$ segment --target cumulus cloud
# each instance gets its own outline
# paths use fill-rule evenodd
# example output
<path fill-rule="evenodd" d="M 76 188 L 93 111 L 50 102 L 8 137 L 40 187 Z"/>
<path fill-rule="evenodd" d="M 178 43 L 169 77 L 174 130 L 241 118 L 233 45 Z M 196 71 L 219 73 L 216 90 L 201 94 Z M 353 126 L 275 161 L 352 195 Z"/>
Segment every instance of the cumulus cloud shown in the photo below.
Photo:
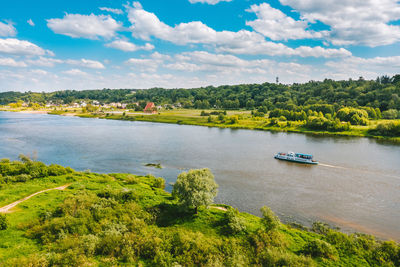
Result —
<path fill-rule="evenodd" d="M 19 55 L 29 55 L 34 56 L 32 55 L 40 56 L 46 54 L 46 52 L 49 53 L 40 47 L 28 41 L 20 40 L 13 38 L 8 38 L 6 39 L 0 39 L 0 53 Z"/>
<path fill-rule="evenodd" d="M 63 61 L 59 59 L 50 58 L 44 57 L 40 57 L 37 59 L 28 59 L 26 62 L 30 65 L 32 65 L 44 67 L 52 67 L 56 65 L 54 64 L 58 64 L 63 63 Z"/>
<path fill-rule="evenodd" d="M 85 59 L 75 60 L 70 59 L 65 61 L 67 64 L 74 65 L 87 68 L 96 69 L 105 69 L 105 67 L 102 63 L 98 61 Z"/>
<path fill-rule="evenodd" d="M 329 33 L 326 31 L 317 32 L 310 30 L 306 30 L 309 26 L 308 22 L 304 20 L 295 20 L 291 17 L 288 16 L 281 11 L 277 9 L 273 8 L 267 3 L 263 3 L 259 5 L 253 5 L 246 11 L 251 12 L 256 14 L 257 19 L 253 21 L 247 21 L 246 25 L 250 26 L 256 31 L 273 40 L 305 39 L 312 38 L 321 38 Z"/>
<path fill-rule="evenodd" d="M 150 59 L 131 58 L 124 63 L 132 67 L 132 69 L 138 70 L 142 72 L 156 72 L 158 68 L 162 62 L 162 60 L 150 58 Z"/>
<path fill-rule="evenodd" d="M 112 42 L 105 45 L 107 47 L 118 49 L 127 52 L 131 52 L 139 50 L 147 50 L 147 51 L 155 49 L 154 48 L 153 44 L 147 43 L 143 46 L 139 46 L 135 44 L 125 40 L 116 40 Z"/>
<path fill-rule="evenodd" d="M 24 62 L 20 61 L 16 61 L 12 58 L 0 58 L 0 66 L 17 67 L 27 67 L 27 64 Z"/>
<path fill-rule="evenodd" d="M 82 71 L 79 69 L 72 69 L 68 70 L 63 72 L 63 73 L 68 75 L 75 76 L 84 76 L 88 75 L 87 73 Z"/>
<path fill-rule="evenodd" d="M 119 15 L 123 14 L 124 12 L 120 9 L 111 8 L 105 7 L 99 7 L 100 10 L 113 13 Z"/>
<path fill-rule="evenodd" d="M 116 31 L 121 28 L 121 24 L 109 16 L 101 15 L 96 15 L 66 14 L 63 19 L 56 18 L 47 20 L 48 27 L 56 33 L 65 35 L 69 36 L 73 38 L 78 38 L 97 39 L 100 37 L 106 38 L 110 38 L 114 36 Z"/>
<path fill-rule="evenodd" d="M 351 53 L 344 49 L 327 49 L 319 47 L 293 49 L 281 43 L 277 43 L 265 40 L 265 37 L 258 33 L 245 30 L 241 30 L 237 32 L 227 31 L 216 31 L 199 21 L 195 21 L 187 23 L 181 23 L 173 27 L 161 22 L 155 14 L 143 10 L 141 6 L 138 4 L 128 8 L 128 16 L 129 20 L 132 24 L 131 28 L 133 36 L 145 40 L 149 40 L 154 37 L 180 45 L 193 44 L 205 44 L 214 46 L 217 51 L 239 54 L 281 55 L 296 55 L 304 57 L 320 57 L 343 56 L 347 56 Z"/>
<path fill-rule="evenodd" d="M 189 0 L 189 2 L 193 4 L 196 3 L 204 3 L 213 5 L 217 4 L 221 2 L 230 2 L 233 0 Z"/>
<path fill-rule="evenodd" d="M 35 24 L 32 19 L 30 19 L 26 22 L 31 26 L 35 26 Z"/>
<path fill-rule="evenodd" d="M 396 0 L 354 0 L 350 1 L 346 0 L 327 0 L 322 2 L 319 0 L 279 0 L 283 5 L 287 5 L 300 12 L 302 19 L 312 22 L 319 21 L 331 27 L 328 39 L 333 45 L 364 45 L 372 47 L 384 45 L 392 44 L 400 40 L 400 26 L 391 24 L 391 22 L 400 20 L 400 3 Z"/>
<path fill-rule="evenodd" d="M 16 35 L 16 30 L 14 26 L 10 22 L 8 23 L 4 23 L 0 21 L 0 37 L 11 37 Z"/>

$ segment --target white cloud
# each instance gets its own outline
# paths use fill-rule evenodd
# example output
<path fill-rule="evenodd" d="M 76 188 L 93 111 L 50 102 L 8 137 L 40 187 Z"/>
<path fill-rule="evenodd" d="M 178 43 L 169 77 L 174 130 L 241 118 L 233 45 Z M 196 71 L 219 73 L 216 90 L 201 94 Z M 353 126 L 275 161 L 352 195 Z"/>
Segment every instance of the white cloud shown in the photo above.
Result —
<path fill-rule="evenodd" d="M 12 58 L 0 58 L 0 66 L 17 67 L 27 67 L 27 64 L 24 62 L 20 61 L 16 61 Z"/>
<path fill-rule="evenodd" d="M 213 5 L 218 4 L 220 2 L 230 2 L 233 0 L 189 0 L 189 2 L 193 4 L 196 3 L 205 3 Z"/>
<path fill-rule="evenodd" d="M 31 26 L 35 26 L 35 24 L 32 19 L 30 19 L 26 22 Z"/>
<path fill-rule="evenodd" d="M 135 58 L 131 58 L 125 62 L 128 66 L 129 65 L 133 67 L 133 69 L 138 70 L 142 72 L 156 72 L 159 66 L 161 65 L 162 61 L 163 60 L 155 59 L 143 59 Z"/>
<path fill-rule="evenodd" d="M 197 21 L 186 23 L 181 23 L 173 27 L 161 22 L 155 14 L 146 11 L 140 7 L 128 7 L 128 17 L 131 23 L 133 24 L 131 28 L 133 36 L 145 40 L 149 40 L 153 36 L 157 38 L 181 45 L 192 44 L 206 44 L 214 46 L 218 52 L 225 52 L 239 54 L 278 55 L 287 55 L 289 56 L 296 55 L 304 57 L 320 57 L 343 56 L 347 56 L 352 53 L 344 49 L 327 49 L 320 47 L 311 47 L 309 48 L 303 47 L 296 49 L 291 48 L 281 43 L 266 41 L 264 36 L 258 33 L 245 30 L 241 30 L 237 32 L 227 31 L 216 31 L 201 22 Z"/>
<path fill-rule="evenodd" d="M 12 38 L 9 38 L 5 39 L 0 39 L 0 53 L 19 55 L 35 55 L 40 56 L 46 54 L 46 51 L 38 46 L 28 41 L 20 40 Z"/>
<path fill-rule="evenodd" d="M 31 73 L 38 75 L 47 75 L 48 73 L 47 71 L 40 69 L 33 69 L 35 70 L 31 70 Z"/>
<path fill-rule="evenodd" d="M 82 71 L 79 69 L 70 69 L 72 70 L 64 71 L 63 73 L 68 75 L 75 76 L 84 76 L 88 75 L 87 73 Z"/>
<path fill-rule="evenodd" d="M 302 19 L 312 22 L 319 21 L 331 27 L 329 41 L 335 45 L 364 45 L 372 47 L 391 44 L 400 41 L 400 26 L 396 25 L 390 25 L 391 22 L 400 20 L 400 3 L 396 0 L 335 0 L 326 0 L 321 2 L 320 0 L 279 0 L 283 5 L 287 5 L 300 12 Z"/>
<path fill-rule="evenodd" d="M 147 51 L 155 49 L 154 48 L 153 44 L 147 43 L 143 46 L 141 46 L 135 45 L 135 44 L 125 40 L 116 40 L 112 42 L 105 45 L 107 47 L 109 47 L 121 50 L 127 52 L 131 52 L 139 50 L 147 50 Z"/>
<path fill-rule="evenodd" d="M 106 7 L 99 7 L 100 10 L 110 12 L 115 14 L 120 15 L 124 13 L 121 9 L 110 8 Z"/>
<path fill-rule="evenodd" d="M 48 27 L 56 33 L 65 35 L 69 36 L 73 38 L 77 38 L 98 39 L 99 37 L 110 38 L 114 36 L 116 31 L 121 28 L 121 24 L 109 16 L 101 15 L 97 16 L 93 14 L 89 15 L 71 14 L 67 14 L 61 19 L 56 18 L 54 19 L 48 19 L 47 22 Z"/>
<path fill-rule="evenodd" d="M 67 64 L 74 65 L 87 68 L 96 69 L 105 69 L 105 67 L 101 62 L 92 60 L 84 59 L 76 60 L 72 60 L 70 59 L 65 61 Z"/>
<path fill-rule="evenodd" d="M 253 21 L 247 21 L 246 24 L 252 27 L 256 31 L 273 40 L 305 39 L 308 38 L 321 38 L 327 35 L 327 31 L 317 32 L 306 29 L 310 26 L 308 22 L 304 20 L 295 20 L 285 14 L 281 11 L 277 9 L 273 8 L 267 3 L 263 3 L 259 5 L 253 5 L 246 11 L 251 12 L 256 14 L 257 19 Z"/>
<path fill-rule="evenodd" d="M 37 59 L 28 59 L 26 62 L 30 65 L 34 65 L 44 67 L 52 67 L 56 64 L 64 63 L 63 62 L 63 61 L 59 59 L 48 58 L 44 57 L 40 57 Z"/>
<path fill-rule="evenodd" d="M 10 22 L 8 23 L 7 24 L 0 21 L 0 37 L 4 37 L 15 36 L 16 34 L 16 30 L 14 26 Z"/>

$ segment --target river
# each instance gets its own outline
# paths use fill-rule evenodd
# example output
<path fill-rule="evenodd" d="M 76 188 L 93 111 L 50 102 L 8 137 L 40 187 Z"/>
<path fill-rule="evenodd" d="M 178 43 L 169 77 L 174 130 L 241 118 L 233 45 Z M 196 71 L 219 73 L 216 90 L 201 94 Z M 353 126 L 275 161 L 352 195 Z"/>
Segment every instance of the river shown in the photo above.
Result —
<path fill-rule="evenodd" d="M 216 202 L 232 205 L 242 211 L 259 215 L 259 209 L 265 205 L 269 206 L 286 222 L 297 222 L 307 225 L 318 220 L 327 222 L 349 232 L 355 231 L 373 234 L 384 239 L 400 240 L 400 146 L 367 138 L 323 137 L 291 133 L 276 133 L 261 131 L 223 129 L 194 126 L 79 118 L 47 115 L 0 112 L 0 157 L 16 159 L 20 153 L 31 155 L 36 154 L 38 160 L 48 163 L 56 163 L 78 169 L 104 173 L 119 172 L 128 172 L 136 174 L 151 174 L 166 178 L 168 192 L 179 173 L 188 169 L 208 167 L 213 172 L 220 187 Z M 285 152 L 292 151 L 312 154 L 321 164 L 317 166 L 304 165 L 275 160 L 272 155 L 279 151 Z M 147 163 L 161 163 L 164 169 L 159 169 L 143 166 Z"/>

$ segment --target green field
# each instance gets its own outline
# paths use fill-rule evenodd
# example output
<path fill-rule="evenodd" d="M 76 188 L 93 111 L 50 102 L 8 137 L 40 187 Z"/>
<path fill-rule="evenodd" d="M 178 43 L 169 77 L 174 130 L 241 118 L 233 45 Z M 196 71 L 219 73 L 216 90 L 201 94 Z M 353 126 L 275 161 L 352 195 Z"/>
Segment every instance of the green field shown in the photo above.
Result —
<path fill-rule="evenodd" d="M 298 225 L 292 226 L 279 223 L 275 229 L 266 228 L 265 219 L 245 213 L 235 213 L 231 207 L 224 205 L 212 205 L 208 207 L 201 207 L 196 215 L 192 209 L 184 208 L 168 193 L 163 190 L 164 184 L 163 180 L 150 176 L 137 176 L 130 174 L 98 174 L 86 172 L 77 172 L 54 165 L 50 168 L 33 161 L 11 162 L 3 160 L 0 164 L 1 176 L 0 207 L 44 189 L 57 187 L 61 185 L 70 184 L 67 189 L 50 191 L 37 195 L 13 208 L 6 216 L 9 228 L 0 231 L 0 266 L 184 266 L 362 266 L 398 266 L 400 262 L 400 246 L 392 241 L 378 241 L 372 236 L 361 234 L 347 235 L 331 229 L 321 223 L 316 223 L 311 230 Z M 240 225 L 239 231 L 233 225 Z"/>

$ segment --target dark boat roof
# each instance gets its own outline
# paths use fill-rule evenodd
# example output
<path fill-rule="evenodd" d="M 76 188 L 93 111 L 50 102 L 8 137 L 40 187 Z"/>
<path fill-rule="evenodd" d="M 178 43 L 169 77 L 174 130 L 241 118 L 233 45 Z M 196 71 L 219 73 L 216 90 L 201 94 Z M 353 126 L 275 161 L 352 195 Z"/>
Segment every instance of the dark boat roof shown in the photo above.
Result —
<path fill-rule="evenodd" d="M 312 157 L 313 155 L 308 154 L 296 153 L 294 154 L 299 155 L 300 155 Z"/>

